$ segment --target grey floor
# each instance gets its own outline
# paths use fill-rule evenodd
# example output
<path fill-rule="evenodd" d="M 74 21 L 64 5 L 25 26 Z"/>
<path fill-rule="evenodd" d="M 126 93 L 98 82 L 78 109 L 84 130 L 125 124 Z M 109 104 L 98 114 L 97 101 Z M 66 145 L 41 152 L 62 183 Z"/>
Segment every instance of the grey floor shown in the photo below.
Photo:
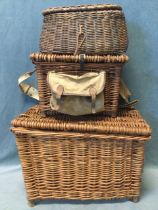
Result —
<path fill-rule="evenodd" d="M 78 210 L 84 209 L 86 206 L 86 210 L 143 210 L 158 210 L 158 168 L 149 167 L 145 167 L 144 174 L 143 173 L 142 193 L 141 200 L 137 203 L 131 203 L 133 202 L 123 200 L 119 201 L 108 201 L 92 202 L 58 201 L 47 201 L 38 203 L 35 207 L 32 208 L 28 206 L 24 186 L 22 174 L 20 166 L 16 166 L 12 167 L 1 167 L 0 170 L 0 210 L 30 210 L 28 209 L 37 210 L 65 210 L 69 209 Z"/>

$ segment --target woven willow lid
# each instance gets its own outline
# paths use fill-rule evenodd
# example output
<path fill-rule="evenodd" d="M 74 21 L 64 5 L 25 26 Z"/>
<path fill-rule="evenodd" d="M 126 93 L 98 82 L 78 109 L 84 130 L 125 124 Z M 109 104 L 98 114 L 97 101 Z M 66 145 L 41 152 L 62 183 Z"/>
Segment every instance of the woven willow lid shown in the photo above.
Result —
<path fill-rule="evenodd" d="M 81 5 L 75 6 L 63 7 L 59 7 L 49 8 L 43 11 L 43 15 L 54 13 L 75 12 L 89 11 L 108 10 L 122 10 L 121 6 L 113 4 L 97 4 L 95 5 Z"/>
<path fill-rule="evenodd" d="M 61 55 L 57 54 L 41 53 L 32 53 L 30 56 L 33 62 L 71 62 L 69 63 L 73 62 L 77 63 L 81 61 L 81 56 L 85 63 L 124 63 L 128 61 L 128 56 L 124 54 L 120 55 L 106 55 L 100 56 L 96 55 Z"/>
<path fill-rule="evenodd" d="M 151 130 L 148 124 L 146 123 L 137 110 L 131 110 L 121 111 L 116 118 L 112 118 L 103 116 L 96 116 L 96 115 L 80 117 L 72 117 L 64 115 L 56 115 L 49 117 L 45 117 L 40 115 L 39 106 L 37 105 L 28 110 L 26 113 L 22 114 L 11 122 L 12 126 L 17 127 L 29 128 L 33 130 L 33 129 L 37 129 L 53 131 L 80 132 L 103 134 L 115 134 L 135 136 L 144 136 L 149 137 L 151 134 Z"/>

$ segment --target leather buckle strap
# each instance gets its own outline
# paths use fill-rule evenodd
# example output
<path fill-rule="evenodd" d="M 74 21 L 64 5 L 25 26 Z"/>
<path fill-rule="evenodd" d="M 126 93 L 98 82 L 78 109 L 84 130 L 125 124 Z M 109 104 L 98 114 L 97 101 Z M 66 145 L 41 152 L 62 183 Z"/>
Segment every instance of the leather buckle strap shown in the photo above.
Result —
<path fill-rule="evenodd" d="M 60 85 L 57 87 L 56 96 L 56 97 L 58 100 L 61 99 L 61 95 L 63 94 L 64 88 L 62 85 Z"/>
<path fill-rule="evenodd" d="M 80 70 L 83 71 L 84 70 L 84 66 L 85 54 L 81 54 L 79 55 L 80 65 Z"/>
<path fill-rule="evenodd" d="M 92 113 L 95 114 L 96 113 L 96 109 L 95 105 L 96 101 L 96 94 L 97 92 L 95 88 L 91 87 L 89 90 L 90 96 L 91 96 L 92 104 Z"/>
<path fill-rule="evenodd" d="M 55 98 L 56 98 L 55 103 L 54 101 L 53 103 L 54 99 L 51 95 L 50 103 L 50 107 L 54 110 L 58 111 L 61 97 L 63 93 L 64 89 L 65 88 L 61 85 L 58 85 L 57 90 L 56 88 Z"/>

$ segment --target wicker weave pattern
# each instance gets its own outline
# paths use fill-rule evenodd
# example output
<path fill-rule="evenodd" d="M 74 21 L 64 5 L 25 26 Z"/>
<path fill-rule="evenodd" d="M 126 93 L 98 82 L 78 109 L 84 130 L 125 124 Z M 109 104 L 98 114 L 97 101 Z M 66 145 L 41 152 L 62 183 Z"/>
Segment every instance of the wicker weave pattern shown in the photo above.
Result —
<path fill-rule="evenodd" d="M 115 118 L 106 117 L 102 115 L 98 116 L 99 115 L 92 115 L 89 119 L 89 116 L 71 117 L 67 115 L 57 114 L 50 117 L 45 117 L 40 115 L 40 106 L 34 106 L 25 113 L 20 116 L 11 122 L 14 127 L 26 127 L 32 129 L 49 130 L 62 131 L 66 131 L 88 133 L 93 133 L 93 137 L 97 138 L 101 138 L 101 134 L 104 134 L 103 139 L 106 134 L 111 134 L 113 139 L 118 139 L 114 137 L 116 134 L 123 135 L 124 133 L 125 137 L 121 140 L 128 138 L 131 139 L 129 135 L 132 135 L 132 140 L 145 140 L 151 134 L 151 130 L 147 123 L 143 119 L 137 110 L 120 111 L 117 117 Z M 45 134 L 48 135 L 48 133 Z M 135 127 L 134 125 L 135 122 Z"/>
<path fill-rule="evenodd" d="M 44 20 L 42 32 L 41 34 L 40 49 L 41 52 L 55 53 L 68 54 L 79 54 L 83 53 L 88 54 L 121 54 L 127 50 L 128 42 L 127 31 L 124 14 L 119 7 L 115 6 L 112 7 L 104 5 L 99 7 L 95 6 L 83 7 L 76 7 L 53 9 L 47 9 L 44 13 Z"/>
<path fill-rule="evenodd" d="M 51 54 L 45 54 L 45 56 L 41 54 L 37 55 L 38 54 L 32 54 L 31 57 L 33 61 L 36 65 L 38 82 L 38 86 L 39 94 L 41 109 L 45 114 L 50 115 L 51 115 L 50 100 L 51 92 L 46 80 L 48 72 L 53 70 L 54 71 L 58 71 L 65 72 L 73 74 L 81 74 L 80 66 L 78 57 L 76 56 L 71 56 L 67 57 L 63 56 L 54 56 L 51 60 L 55 60 L 54 62 L 48 61 L 50 62 L 46 61 L 51 59 Z M 116 116 L 118 108 L 118 104 L 120 84 L 120 74 L 123 67 L 124 63 L 128 58 L 127 56 L 113 57 L 104 57 L 104 62 L 106 63 L 97 63 L 93 62 L 98 59 L 93 56 L 93 57 L 89 56 L 91 57 L 86 57 L 87 61 L 84 65 L 84 69 L 83 73 L 93 71 L 95 72 L 100 71 L 106 71 L 106 83 L 104 91 L 105 93 L 105 98 L 104 96 L 105 102 L 104 101 L 105 106 L 105 110 L 104 114 L 112 116 Z M 67 62 L 55 62 L 57 60 L 67 60 Z M 75 60 L 75 58 L 77 63 L 73 63 L 68 60 L 76 61 Z M 94 61 L 90 63 L 87 63 L 90 59 Z M 113 61 L 111 62 L 108 61 Z"/>
<path fill-rule="evenodd" d="M 80 55 L 64 55 L 58 54 L 40 53 L 32 53 L 30 56 L 33 62 L 65 62 L 69 63 L 74 62 L 72 63 L 77 63 L 81 61 Z M 106 55 L 102 56 L 96 55 L 84 55 L 84 62 L 87 63 L 124 63 L 128 61 L 128 56 L 124 54 L 120 55 Z"/>
<path fill-rule="evenodd" d="M 100 118 L 96 123 L 87 119 L 84 122 L 83 127 L 87 125 L 99 126 L 104 124 L 104 134 L 99 134 L 98 131 L 94 132 L 94 129 L 88 130 L 84 133 L 79 133 L 80 129 L 77 125 L 77 121 L 73 120 L 74 128 L 73 132 L 67 132 L 68 128 L 73 122 L 67 117 L 67 126 L 63 128 L 63 132 L 54 130 L 62 130 L 58 125 L 63 124 L 62 115 L 58 122 L 51 118 L 39 116 L 39 106 L 36 106 L 11 122 L 14 127 L 12 130 L 16 136 L 16 141 L 22 166 L 28 198 L 31 201 L 48 198 L 55 199 L 72 199 L 87 200 L 123 198 L 138 198 L 140 194 L 141 176 L 144 158 L 144 142 L 150 138 L 151 131 L 149 127 L 136 110 L 127 111 L 121 112 L 117 118 Z M 118 131 L 116 136 L 114 126 Z M 50 124 L 49 131 L 46 127 Z M 132 132 L 128 131 L 130 126 Z M 81 124 L 84 121 L 80 120 Z M 42 130 L 37 129 L 42 128 Z"/>
<path fill-rule="evenodd" d="M 81 200 L 92 199 L 103 199 L 122 198 L 139 197 L 140 193 L 141 177 L 141 172 L 143 164 L 144 152 L 144 142 L 130 141 L 124 142 L 124 140 L 100 140 L 93 138 L 88 139 L 83 136 L 76 135 L 67 137 L 60 133 L 54 133 L 46 135 L 38 134 L 38 131 L 36 132 L 29 131 L 29 134 L 17 134 L 17 146 L 18 148 L 24 175 L 27 194 L 29 200 L 44 199 L 48 198 L 57 199 L 77 199 Z M 21 133 L 25 132 L 22 128 Z"/>
<path fill-rule="evenodd" d="M 76 6 L 62 7 L 57 7 L 45 9 L 43 12 L 43 15 L 50 14 L 50 13 L 69 12 L 84 11 L 104 10 L 108 11 L 109 10 L 120 10 L 121 12 L 122 8 L 122 7 L 118 5 L 112 4 L 97 4 L 95 5 L 80 5 Z"/>

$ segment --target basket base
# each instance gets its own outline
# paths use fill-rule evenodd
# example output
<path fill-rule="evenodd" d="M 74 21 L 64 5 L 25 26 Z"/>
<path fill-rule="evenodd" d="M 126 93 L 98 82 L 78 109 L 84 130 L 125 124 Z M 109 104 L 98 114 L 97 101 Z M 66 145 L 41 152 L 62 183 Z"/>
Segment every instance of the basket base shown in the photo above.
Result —
<path fill-rule="evenodd" d="M 128 199 L 130 200 L 130 201 L 135 203 L 139 202 L 140 198 L 141 197 L 133 197 Z"/>
<path fill-rule="evenodd" d="M 128 200 L 132 202 L 136 203 L 140 201 L 140 197 L 139 196 L 137 197 L 132 197 L 126 200 Z M 36 201 L 34 200 L 30 200 L 32 201 L 28 200 L 28 205 L 31 207 L 35 207 L 36 205 Z M 43 200 L 43 199 L 42 198 L 42 200 Z M 39 199 L 39 201 L 40 201 L 40 200 Z M 81 200 L 81 202 L 82 202 L 82 201 Z"/>
<path fill-rule="evenodd" d="M 28 199 L 28 204 L 30 207 L 34 207 L 36 204 L 36 202 L 34 201 L 29 201 Z"/>

